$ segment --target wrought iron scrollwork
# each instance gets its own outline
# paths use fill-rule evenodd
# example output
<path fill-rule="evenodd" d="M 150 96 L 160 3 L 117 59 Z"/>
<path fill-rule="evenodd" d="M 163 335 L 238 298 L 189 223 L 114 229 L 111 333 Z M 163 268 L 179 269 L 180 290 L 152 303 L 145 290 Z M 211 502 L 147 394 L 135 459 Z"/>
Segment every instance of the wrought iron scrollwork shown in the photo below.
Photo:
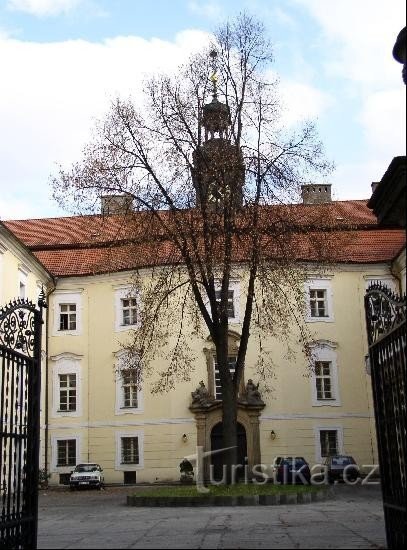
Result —
<path fill-rule="evenodd" d="M 27 299 L 17 299 L 0 309 L 0 344 L 11 350 L 17 351 L 32 358 L 34 352 L 35 338 L 35 325 L 36 307 L 32 302 Z"/>
<path fill-rule="evenodd" d="M 406 320 L 406 296 L 400 297 L 395 294 L 386 286 L 378 281 L 370 285 L 365 296 L 365 304 L 367 327 L 369 345 L 373 344 L 399 326 Z"/>

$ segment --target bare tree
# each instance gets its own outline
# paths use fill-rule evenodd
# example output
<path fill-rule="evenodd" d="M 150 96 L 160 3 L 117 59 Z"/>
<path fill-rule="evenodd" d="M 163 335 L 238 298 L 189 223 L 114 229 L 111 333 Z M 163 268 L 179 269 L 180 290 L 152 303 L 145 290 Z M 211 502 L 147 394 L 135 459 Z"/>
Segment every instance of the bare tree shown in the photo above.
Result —
<path fill-rule="evenodd" d="M 257 372 L 264 381 L 269 380 L 272 362 L 263 341 L 264 337 L 284 337 L 294 330 L 305 354 L 309 351 L 309 336 L 302 321 L 304 264 L 309 258 L 321 262 L 332 258 L 331 219 L 329 205 L 325 206 L 324 221 L 312 218 L 314 210 L 291 204 L 298 196 L 300 186 L 327 175 L 333 166 L 326 161 L 313 125 L 309 122 L 289 132 L 282 124 L 277 81 L 267 79 L 273 52 L 261 24 L 245 13 L 218 29 L 207 51 L 193 57 L 175 78 L 158 76 L 146 82 L 143 107 L 138 108 L 129 100 L 117 99 L 103 122 L 98 125 L 95 139 L 85 149 L 82 161 L 53 179 L 54 195 L 63 206 L 75 205 L 82 212 L 93 212 L 102 194 L 127 194 L 133 206 L 122 218 L 125 236 L 135 255 L 144 254 L 146 266 L 150 269 L 148 277 L 135 277 L 142 297 L 142 322 L 128 348 L 138 360 L 132 363 L 136 371 L 148 376 L 153 361 L 160 353 L 166 357 L 165 367 L 155 380 L 155 392 L 170 389 L 179 380 L 189 380 L 195 358 L 189 345 L 192 336 L 209 334 L 215 348 L 222 390 L 223 435 L 225 447 L 232 447 L 224 461 L 229 465 L 236 463 L 237 403 L 250 338 L 258 338 Z M 228 366 L 228 346 L 231 279 L 240 278 L 243 306 L 239 348 L 234 373 Z M 134 266 L 144 265 L 135 259 Z"/>

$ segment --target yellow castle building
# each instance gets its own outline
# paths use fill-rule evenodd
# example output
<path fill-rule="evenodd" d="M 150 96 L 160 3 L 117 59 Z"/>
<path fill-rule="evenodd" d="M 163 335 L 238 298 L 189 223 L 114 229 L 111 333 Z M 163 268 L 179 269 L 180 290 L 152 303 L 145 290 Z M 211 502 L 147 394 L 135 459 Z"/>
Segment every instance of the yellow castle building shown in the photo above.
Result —
<path fill-rule="evenodd" d="M 142 297 L 133 291 L 132 280 L 135 268 L 146 279 L 151 271 L 149 256 L 123 253 L 124 244 L 113 239 L 121 214 L 8 221 L 0 224 L 0 300 L 3 304 L 17 295 L 35 300 L 42 285 L 47 289 L 48 308 L 43 341 L 41 433 L 41 463 L 51 474 L 51 484 L 66 483 L 75 464 L 82 462 L 96 462 L 103 467 L 106 483 L 166 482 L 179 480 L 179 464 L 185 456 L 195 455 L 197 445 L 208 451 L 218 447 L 221 435 L 221 394 L 212 344 L 209 338 L 196 337 L 190 344 L 196 359 L 190 382 L 180 382 L 169 393 L 151 394 L 151 380 L 146 377 L 140 390 L 131 374 L 124 372 L 125 359 L 122 343 L 139 326 Z M 285 357 L 283 343 L 269 341 L 276 366 L 271 393 L 265 393 L 254 369 L 258 350 L 254 339 L 249 342 L 243 385 L 245 398 L 240 401 L 238 409 L 239 455 L 251 468 L 262 463 L 270 470 L 276 456 L 303 456 L 312 466 L 331 453 L 351 454 L 360 465 L 377 464 L 376 443 L 370 377 L 365 361 L 367 350 L 364 305 L 364 294 L 371 280 L 380 280 L 399 293 L 405 271 L 404 230 L 380 226 L 365 201 L 331 201 L 329 187 L 311 186 L 303 191 L 304 205 L 290 205 L 291 209 L 306 208 L 318 217 L 328 202 L 338 221 L 352 228 L 352 237 L 342 247 L 335 262 L 321 273 L 316 269 L 311 258 L 301 260 L 310 273 L 303 290 L 306 304 L 305 319 L 315 336 L 315 365 L 311 372 L 307 371 L 305 359 L 293 361 Z M 245 266 L 236 264 L 229 296 L 230 362 L 232 369 L 241 331 Z M 155 366 L 158 371 L 164 368 L 158 357 Z"/>

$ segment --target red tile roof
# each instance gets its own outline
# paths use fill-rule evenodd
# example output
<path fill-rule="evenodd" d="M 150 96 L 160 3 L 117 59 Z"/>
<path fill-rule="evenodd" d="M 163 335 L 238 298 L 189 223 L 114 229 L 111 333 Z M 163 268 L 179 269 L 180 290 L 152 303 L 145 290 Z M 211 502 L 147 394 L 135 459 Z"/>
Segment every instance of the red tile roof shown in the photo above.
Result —
<path fill-rule="evenodd" d="M 86 275 L 125 270 L 179 261 L 179 257 L 169 242 L 162 239 L 152 239 L 150 235 L 157 234 L 157 226 L 146 229 L 145 220 L 146 213 L 137 212 L 130 222 L 122 216 L 86 216 L 9 221 L 3 223 L 24 242 L 47 269 L 56 276 Z M 330 227 L 335 231 L 330 233 L 330 241 L 334 244 L 335 256 L 332 260 L 340 262 L 365 263 L 386 262 L 392 260 L 405 244 L 405 232 L 399 229 L 382 229 L 378 227 L 376 218 L 364 201 L 340 201 L 319 205 L 287 205 L 262 207 L 265 223 L 288 219 L 301 226 L 320 227 L 330 218 Z M 317 239 L 300 232 L 291 238 L 291 252 L 299 260 L 318 260 Z M 265 255 L 279 255 L 279 244 L 271 241 L 266 247 Z M 245 257 L 244 244 L 236 248 L 235 261 L 243 261 Z"/>

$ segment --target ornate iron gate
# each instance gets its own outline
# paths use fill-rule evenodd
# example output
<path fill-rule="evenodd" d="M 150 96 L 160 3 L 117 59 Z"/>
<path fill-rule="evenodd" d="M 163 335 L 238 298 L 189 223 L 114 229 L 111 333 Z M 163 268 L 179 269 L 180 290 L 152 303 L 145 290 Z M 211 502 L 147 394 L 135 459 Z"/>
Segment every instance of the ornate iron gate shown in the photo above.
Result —
<path fill-rule="evenodd" d="M 39 446 L 40 434 L 40 393 L 42 308 L 46 306 L 42 292 L 37 307 L 33 303 L 22 299 L 15 300 L 0 310 L 0 472 L 0 548 L 15 549 L 37 548 Z"/>
<path fill-rule="evenodd" d="M 365 297 L 365 309 L 368 335 L 369 353 L 373 391 L 381 480 L 388 548 L 405 548 L 406 540 L 406 420 L 406 299 L 395 296 L 386 286 L 374 283 L 369 287 Z"/>

